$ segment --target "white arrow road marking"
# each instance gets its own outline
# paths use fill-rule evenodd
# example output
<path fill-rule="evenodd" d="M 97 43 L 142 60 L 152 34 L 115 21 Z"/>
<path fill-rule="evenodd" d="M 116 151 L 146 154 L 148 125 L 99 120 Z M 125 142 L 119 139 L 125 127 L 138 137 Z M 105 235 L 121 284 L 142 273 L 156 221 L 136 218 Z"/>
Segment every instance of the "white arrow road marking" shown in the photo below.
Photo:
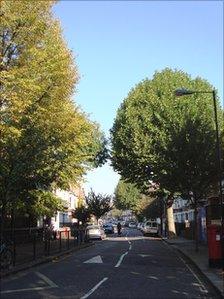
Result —
<path fill-rule="evenodd" d="M 106 276 L 105 278 L 104 278 L 95 286 L 86 294 L 79 299 L 85 299 L 91 295 L 102 283 L 108 279 Z"/>
<path fill-rule="evenodd" d="M 41 287 L 37 287 L 27 288 L 19 289 L 9 290 L 1 291 L 1 294 L 12 293 L 16 292 L 15 293 L 27 291 L 36 291 L 48 289 L 56 287 L 55 288 L 59 287 L 56 284 L 47 277 L 41 273 L 39 272 L 35 272 L 36 275 L 43 280 L 44 280 L 45 283 L 47 283 L 47 286 Z"/>
<path fill-rule="evenodd" d="M 100 255 L 99 255 L 97 256 L 96 256 L 88 260 L 87 260 L 84 262 L 82 263 L 103 263 L 102 259 Z"/>
<path fill-rule="evenodd" d="M 56 284 L 47 277 L 41 273 L 39 272 L 35 272 L 35 274 L 41 278 L 43 280 L 51 287 L 58 287 Z"/>

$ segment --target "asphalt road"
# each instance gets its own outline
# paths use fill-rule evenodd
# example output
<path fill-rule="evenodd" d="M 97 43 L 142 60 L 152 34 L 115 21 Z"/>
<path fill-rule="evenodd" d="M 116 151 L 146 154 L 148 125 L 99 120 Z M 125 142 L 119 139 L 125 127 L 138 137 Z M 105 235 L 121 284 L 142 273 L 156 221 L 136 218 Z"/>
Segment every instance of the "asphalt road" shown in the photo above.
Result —
<path fill-rule="evenodd" d="M 122 232 L 122 236 L 112 235 L 104 240 L 95 242 L 95 245 L 81 250 L 63 258 L 54 261 L 28 270 L 24 272 L 2 280 L 1 285 L 1 298 L 33 299 L 40 298 L 67 298 L 65 299 L 76 298 L 82 299 L 91 298 L 113 299 L 122 298 L 206 298 L 220 298 L 215 293 L 213 289 L 204 282 L 202 277 L 175 251 L 160 239 L 158 238 L 143 237 L 141 233 L 135 229 L 127 229 Z"/>

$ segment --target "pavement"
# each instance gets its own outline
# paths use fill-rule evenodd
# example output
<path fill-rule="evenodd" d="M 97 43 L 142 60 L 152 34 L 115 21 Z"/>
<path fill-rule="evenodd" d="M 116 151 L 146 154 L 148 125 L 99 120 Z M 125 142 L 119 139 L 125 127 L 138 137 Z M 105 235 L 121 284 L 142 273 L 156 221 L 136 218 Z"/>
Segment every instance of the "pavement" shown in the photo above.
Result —
<path fill-rule="evenodd" d="M 168 244 L 176 249 L 180 252 L 194 264 L 195 266 L 206 279 L 209 283 L 213 285 L 223 298 L 224 298 L 224 272 L 223 274 L 221 267 L 220 269 L 214 268 L 209 267 L 208 256 L 208 249 L 207 245 L 199 244 L 199 249 L 197 253 L 195 250 L 195 241 L 186 239 L 177 237 L 178 238 L 171 239 L 163 238 L 164 241 Z"/>

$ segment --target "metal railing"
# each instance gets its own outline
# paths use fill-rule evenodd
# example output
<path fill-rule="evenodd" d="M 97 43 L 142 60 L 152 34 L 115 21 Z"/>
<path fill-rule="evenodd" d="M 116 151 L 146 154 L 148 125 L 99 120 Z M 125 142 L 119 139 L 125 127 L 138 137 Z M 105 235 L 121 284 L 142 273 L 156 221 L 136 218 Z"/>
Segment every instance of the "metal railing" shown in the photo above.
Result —
<path fill-rule="evenodd" d="M 2 263 L 1 263 L 0 270 L 1 272 L 6 271 L 10 268 L 34 261 L 42 258 L 62 252 L 81 245 L 82 244 L 88 242 L 88 238 L 85 229 L 79 229 L 71 230 L 66 228 L 62 228 L 57 231 L 53 231 L 48 228 L 30 228 L 28 229 L 15 229 L 12 234 L 9 230 L 4 230 L 3 233 L 1 244 L 11 252 L 11 262 L 9 263 L 9 267 L 2 267 Z M 1 262 L 6 257 L 1 253 Z"/>

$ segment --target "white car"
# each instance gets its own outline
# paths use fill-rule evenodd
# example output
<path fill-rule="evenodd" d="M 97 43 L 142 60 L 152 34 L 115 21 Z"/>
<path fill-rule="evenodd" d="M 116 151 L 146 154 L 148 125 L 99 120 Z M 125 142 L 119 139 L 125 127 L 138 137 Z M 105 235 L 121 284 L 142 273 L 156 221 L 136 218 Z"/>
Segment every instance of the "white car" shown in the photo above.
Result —
<path fill-rule="evenodd" d="M 140 222 L 137 224 L 137 227 L 140 231 L 143 223 L 141 222 Z"/>
<path fill-rule="evenodd" d="M 98 239 L 102 240 L 102 239 L 106 238 L 106 235 L 103 229 L 104 228 L 102 228 L 98 225 L 90 225 L 89 227 L 88 225 L 86 229 L 87 233 L 87 238 L 91 240 L 92 239 Z"/>
<path fill-rule="evenodd" d="M 149 220 L 145 222 L 143 227 L 142 230 L 144 235 L 158 235 L 159 231 L 158 223 L 157 222 L 152 220 Z"/>

